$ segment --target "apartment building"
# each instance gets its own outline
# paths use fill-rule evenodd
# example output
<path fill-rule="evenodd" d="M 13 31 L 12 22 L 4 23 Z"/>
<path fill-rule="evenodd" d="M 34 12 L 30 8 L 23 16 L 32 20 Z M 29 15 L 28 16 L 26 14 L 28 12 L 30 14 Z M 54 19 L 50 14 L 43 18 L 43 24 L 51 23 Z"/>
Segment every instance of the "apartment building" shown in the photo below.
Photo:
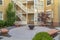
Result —
<path fill-rule="evenodd" d="M 6 19 L 5 18 L 6 14 L 5 13 L 7 6 L 11 1 L 13 1 L 15 5 L 16 10 L 16 14 L 19 18 L 21 20 L 17 22 L 20 22 L 22 24 L 30 24 L 31 23 L 35 25 L 41 25 L 41 21 L 39 19 L 39 14 L 40 16 L 42 11 L 43 12 L 47 14 L 50 14 L 49 18 L 50 17 L 51 18 L 50 21 L 54 23 L 53 24 L 54 26 L 58 26 L 60 21 L 58 20 L 60 20 L 59 15 L 59 9 L 60 11 L 59 7 L 60 7 L 58 4 L 59 4 L 59 0 L 0 0 L 0 20 Z"/>
<path fill-rule="evenodd" d="M 54 26 L 58 26 L 59 25 L 59 21 L 58 10 L 59 9 L 58 6 L 59 1 L 58 3 L 59 0 L 55 1 L 57 0 L 15 0 L 17 1 L 13 0 L 16 2 L 14 2 L 16 5 L 17 14 L 20 19 L 21 19 L 21 23 L 24 24 L 30 24 L 31 23 L 36 25 L 40 25 L 42 23 L 40 22 L 42 21 L 38 20 L 38 16 L 42 13 L 41 12 L 47 13 L 45 14 L 50 14 L 50 19 L 51 17 L 50 21 L 52 21 Z"/>

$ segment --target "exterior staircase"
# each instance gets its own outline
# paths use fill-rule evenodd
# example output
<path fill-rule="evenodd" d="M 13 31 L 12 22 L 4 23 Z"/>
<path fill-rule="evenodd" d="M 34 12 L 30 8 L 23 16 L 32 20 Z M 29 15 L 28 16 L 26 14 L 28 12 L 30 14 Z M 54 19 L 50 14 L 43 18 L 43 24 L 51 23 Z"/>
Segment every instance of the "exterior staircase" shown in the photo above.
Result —
<path fill-rule="evenodd" d="M 27 24 L 26 19 L 21 13 L 16 13 L 16 15 L 22 20 L 20 21 L 16 21 L 20 24 Z"/>
<path fill-rule="evenodd" d="M 22 21 L 23 21 L 27 19 L 20 13 L 16 13 L 16 14 L 21 20 Z"/>
<path fill-rule="evenodd" d="M 23 5 L 23 3 L 26 3 L 26 0 L 14 0 L 12 1 L 22 9 L 20 10 L 22 10 L 26 13 L 34 13 L 34 9 L 30 9 Z M 27 24 L 26 18 L 23 16 L 21 12 L 17 12 L 16 14 L 21 20 L 22 21 L 17 21 L 17 23 L 22 24 Z M 29 1 L 30 0 L 28 0 L 28 1 Z"/>
<path fill-rule="evenodd" d="M 14 4 L 15 2 L 17 6 L 18 5 L 24 12 L 29 13 L 34 13 L 34 9 L 30 9 L 24 6 L 23 3 L 24 2 L 26 1 L 18 0 L 16 1 L 14 0 Z"/>

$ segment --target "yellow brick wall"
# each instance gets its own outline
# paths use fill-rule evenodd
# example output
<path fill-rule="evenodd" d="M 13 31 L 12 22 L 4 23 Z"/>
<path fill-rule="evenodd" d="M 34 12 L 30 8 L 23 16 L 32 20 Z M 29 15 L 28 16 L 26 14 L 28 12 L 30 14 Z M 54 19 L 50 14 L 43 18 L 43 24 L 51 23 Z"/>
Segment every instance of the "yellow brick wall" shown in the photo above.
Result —
<path fill-rule="evenodd" d="M 53 6 L 54 10 L 54 22 L 59 22 L 58 17 L 58 1 L 56 0 L 54 2 L 54 8 Z"/>
<path fill-rule="evenodd" d="M 3 15 L 3 21 L 5 18 L 6 9 L 8 5 L 11 1 L 12 0 L 3 0 L 3 5 L 0 5 L 0 11 L 2 11 Z"/>

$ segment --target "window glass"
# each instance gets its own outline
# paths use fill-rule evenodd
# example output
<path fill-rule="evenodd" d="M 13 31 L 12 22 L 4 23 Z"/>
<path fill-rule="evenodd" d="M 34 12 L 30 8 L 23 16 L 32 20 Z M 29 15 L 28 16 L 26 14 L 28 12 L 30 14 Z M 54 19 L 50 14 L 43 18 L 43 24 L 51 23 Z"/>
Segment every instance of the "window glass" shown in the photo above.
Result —
<path fill-rule="evenodd" d="M 34 16 L 32 14 L 31 19 L 31 21 L 34 21 Z"/>
<path fill-rule="evenodd" d="M 2 0 L 0 0 L 0 6 L 2 4 Z"/>
<path fill-rule="evenodd" d="M 51 4 L 51 0 L 47 0 L 47 5 L 50 5 Z"/>

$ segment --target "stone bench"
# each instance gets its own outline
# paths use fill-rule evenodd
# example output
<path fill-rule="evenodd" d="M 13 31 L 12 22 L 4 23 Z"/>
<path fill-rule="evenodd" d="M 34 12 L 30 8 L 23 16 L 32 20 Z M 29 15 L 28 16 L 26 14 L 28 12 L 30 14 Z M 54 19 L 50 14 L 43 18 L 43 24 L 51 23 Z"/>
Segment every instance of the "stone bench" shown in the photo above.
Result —
<path fill-rule="evenodd" d="M 53 37 L 55 37 L 59 31 L 60 30 L 52 29 L 47 31 L 48 33 L 49 34 Z"/>

